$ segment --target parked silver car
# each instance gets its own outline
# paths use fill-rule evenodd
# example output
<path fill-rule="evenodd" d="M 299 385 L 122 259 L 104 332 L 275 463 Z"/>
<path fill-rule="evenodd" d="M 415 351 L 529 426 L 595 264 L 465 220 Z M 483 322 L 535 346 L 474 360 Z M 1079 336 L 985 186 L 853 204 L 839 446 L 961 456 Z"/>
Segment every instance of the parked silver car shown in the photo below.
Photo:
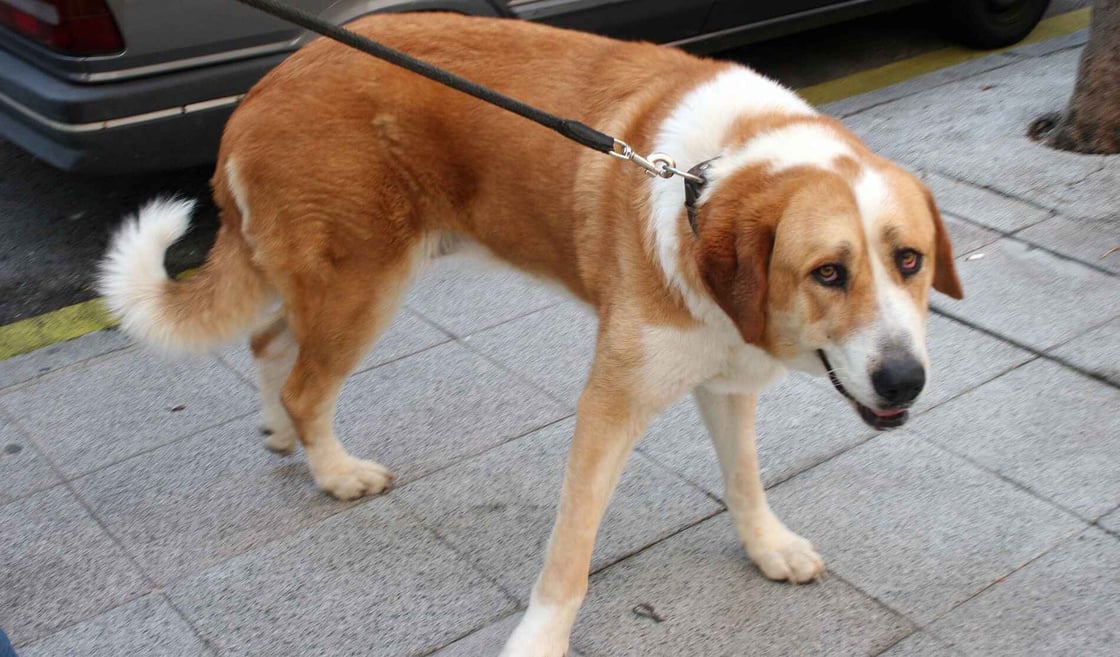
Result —
<path fill-rule="evenodd" d="M 103 174 L 177 168 L 212 161 L 224 122 L 245 91 L 262 75 L 310 37 L 287 24 L 231 0 L 0 0 L 0 135 L 60 169 Z M 626 38 L 648 40 L 710 50 L 919 2 L 911 0 L 508 0 L 292 0 L 291 4 L 340 24 L 375 11 L 453 11 L 472 15 L 520 18 Z M 937 6 L 969 43 L 984 47 L 1004 45 L 1022 38 L 1037 23 L 1050 0 L 942 0 Z"/>

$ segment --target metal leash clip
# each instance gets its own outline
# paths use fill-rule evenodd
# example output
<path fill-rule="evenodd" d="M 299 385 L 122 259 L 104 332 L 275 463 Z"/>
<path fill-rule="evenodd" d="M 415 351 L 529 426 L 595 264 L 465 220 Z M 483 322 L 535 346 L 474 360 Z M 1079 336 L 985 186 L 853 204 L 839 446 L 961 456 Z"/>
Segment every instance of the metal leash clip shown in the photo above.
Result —
<path fill-rule="evenodd" d="M 693 183 L 702 184 L 706 181 L 697 175 L 678 169 L 675 160 L 667 154 L 655 152 L 650 154 L 647 158 L 636 153 L 629 144 L 618 139 L 614 139 L 614 148 L 607 153 L 614 157 L 632 162 L 644 169 L 648 175 L 667 179 L 675 176 L 679 176 Z"/>

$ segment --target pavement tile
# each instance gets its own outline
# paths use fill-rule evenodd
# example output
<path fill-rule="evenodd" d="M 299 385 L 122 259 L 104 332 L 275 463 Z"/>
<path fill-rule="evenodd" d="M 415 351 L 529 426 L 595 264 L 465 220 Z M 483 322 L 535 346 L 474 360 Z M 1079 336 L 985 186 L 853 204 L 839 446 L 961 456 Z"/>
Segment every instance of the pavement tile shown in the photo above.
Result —
<path fill-rule="evenodd" d="M 1091 529 L 1067 541 L 956 609 L 930 628 L 969 657 L 1076 657 L 1120 654 L 1120 597 L 1120 540 L 1096 529 Z"/>
<path fill-rule="evenodd" d="M 102 657 L 193 657 L 211 654 L 176 611 L 159 595 L 148 595 L 89 620 L 52 635 L 45 639 L 20 649 L 20 657 L 65 657 L 83 655 Z"/>
<path fill-rule="evenodd" d="M 1116 409 L 1120 407 L 1120 390 L 1092 380 L 1047 360 L 1037 360 L 994 380 L 980 388 L 919 418 L 914 430 L 926 438 L 960 454 L 1091 520 L 1120 505 L 1120 426 L 1116 422 Z"/>
<path fill-rule="evenodd" d="M 406 302 L 408 306 L 456 336 L 461 337 L 560 302 L 568 298 L 559 289 L 520 273 L 503 264 L 484 261 L 466 255 L 453 255 L 436 259 L 409 293 Z"/>
<path fill-rule="evenodd" d="M 595 575 L 573 635 L 573 647 L 584 653 L 617 657 L 676 657 L 682 655 L 702 655 L 706 657 L 736 657 L 747 654 L 759 657 L 875 655 L 914 630 L 910 623 L 840 580 L 832 577 L 819 584 L 796 586 L 769 581 L 752 566 L 731 528 L 725 513 L 670 538 Z M 635 606 L 647 604 L 664 620 L 660 623 L 635 613 Z"/>
<path fill-rule="evenodd" d="M 977 250 L 1000 239 L 1001 234 L 994 231 L 964 220 L 949 214 L 943 214 L 943 219 L 951 241 L 954 256 L 958 257 Z"/>
<path fill-rule="evenodd" d="M 0 505 L 28 494 L 47 488 L 60 481 L 37 448 L 9 423 L 0 418 L 0 481 L 4 482 L 0 490 Z"/>
<path fill-rule="evenodd" d="M 1016 238 L 1039 245 L 1076 260 L 1120 274 L 1120 250 L 1113 250 L 1120 246 L 1120 211 L 1111 217 L 1100 219 L 1071 219 L 1064 217 L 1056 217 L 1030 227 L 1016 234 Z"/>
<path fill-rule="evenodd" d="M 919 631 L 900 642 L 884 653 L 879 657 L 957 657 L 961 654 L 952 648 L 943 641 L 924 631 Z"/>
<path fill-rule="evenodd" d="M 16 646 L 33 641 L 146 593 L 149 587 L 118 547 L 65 487 L 59 486 L 0 506 L 0 526 L 3 530 L 3 547 L 0 551 L 0 625 Z"/>
<path fill-rule="evenodd" d="M 597 320 L 593 314 L 574 302 L 565 303 L 513 320 L 494 328 L 470 336 L 466 341 L 474 348 L 562 400 L 574 409 L 581 393 L 594 355 L 596 340 Z"/>
<path fill-rule="evenodd" d="M 1113 214 L 1120 203 L 1120 162 L 1111 157 L 1061 152 L 1035 143 L 1025 136 L 1027 127 L 1037 116 L 1064 109 L 1075 79 L 1079 52 L 1071 49 L 1039 59 L 1032 58 L 901 99 L 861 113 L 845 121 L 878 153 L 916 168 L 930 170 L 1027 200 L 1071 217 L 1103 218 Z"/>
<path fill-rule="evenodd" d="M 303 457 L 281 457 L 265 450 L 252 419 L 241 419 L 124 461 L 73 481 L 74 489 L 155 581 L 165 585 L 345 509 L 347 505 L 321 493 L 315 486 Z"/>
<path fill-rule="evenodd" d="M 0 389 L 25 382 L 63 367 L 97 356 L 128 347 L 130 343 L 127 337 L 112 329 L 89 334 L 67 341 L 47 346 L 32 352 L 0 360 Z"/>
<path fill-rule="evenodd" d="M 920 176 L 929 188 L 943 214 L 954 215 L 998 231 L 1011 233 L 1044 221 L 1054 215 L 1051 211 L 974 185 L 957 181 L 925 170 Z M 957 255 L 965 252 L 954 242 L 954 250 Z"/>
<path fill-rule="evenodd" d="M 956 264 L 966 297 L 960 301 L 934 294 L 930 303 L 936 310 L 1042 351 L 1069 340 L 1098 325 L 1103 321 L 1120 314 L 1120 279 L 1061 258 L 1012 239 L 1003 239 L 984 248 L 984 257 L 979 259 L 960 258 Z"/>
<path fill-rule="evenodd" d="M 1052 350 L 1052 354 L 1084 370 L 1106 378 L 1115 384 L 1120 384 L 1120 319 L 1115 319 L 1070 341 Z"/>
<path fill-rule="evenodd" d="M 990 56 L 975 59 L 906 80 L 899 83 L 853 96 L 821 106 L 822 111 L 837 117 L 847 117 L 873 107 L 880 105 L 939 86 L 1013 63 L 1015 59 L 1006 55 L 998 53 Z"/>
<path fill-rule="evenodd" d="M 931 313 L 929 318 L 927 343 L 931 361 L 930 370 L 927 374 L 927 387 L 918 401 L 914 411 L 920 414 L 997 376 L 1034 358 L 1034 354 L 945 317 Z"/>
<path fill-rule="evenodd" d="M 789 526 L 814 542 L 832 572 L 924 626 L 1000 578 L 1047 550 L 1085 525 L 1077 519 L 950 454 L 921 441 L 911 431 L 902 431 L 872 440 L 771 490 L 770 500 L 775 511 Z"/>
<path fill-rule="evenodd" d="M 397 473 L 398 485 L 450 464 L 466 456 L 479 453 L 569 415 L 569 410 L 459 344 L 448 343 L 351 377 L 342 393 L 338 408 L 337 429 L 341 441 L 355 456 L 374 459 Z"/>
<path fill-rule="evenodd" d="M 248 413 L 256 404 L 251 388 L 213 358 L 201 357 L 176 361 L 164 359 L 143 350 L 128 350 L 0 394 L 0 405 L 7 408 L 65 475 L 74 476 L 105 466 L 135 454 L 192 434 L 203 428 Z"/>
<path fill-rule="evenodd" d="M 803 375 L 794 374 L 761 395 L 758 407 L 757 436 L 762 480 L 767 487 L 787 478 L 865 440 L 873 431 L 862 422 L 843 398 L 830 388 Z M 723 485 L 717 457 L 693 400 L 687 397 L 668 409 L 651 425 L 639 447 L 640 451 L 716 496 L 723 497 Z"/>
<path fill-rule="evenodd" d="M 421 319 L 415 313 L 403 308 L 398 313 L 389 327 L 377 342 L 371 352 L 356 366 L 354 373 L 361 372 L 393 360 L 416 353 L 430 347 L 449 341 L 450 337 Z M 218 356 L 247 380 L 257 385 L 258 377 L 252 356 L 246 342 L 226 346 L 218 352 Z"/>
<path fill-rule="evenodd" d="M 538 574 L 553 524 L 575 420 L 566 420 L 452 467 L 403 488 L 396 493 L 431 528 L 525 603 Z M 596 570 L 721 510 L 720 504 L 637 453 L 628 462 L 601 527 L 591 566 Z"/>
<path fill-rule="evenodd" d="M 498 655 L 520 619 L 520 614 L 513 614 L 505 618 L 468 635 L 434 652 L 430 657 L 494 657 Z"/>
<path fill-rule="evenodd" d="M 362 504 L 258 550 L 234 558 L 195 577 L 172 586 L 167 592 L 172 601 L 221 655 L 332 655 L 399 656 L 424 654 L 512 612 L 513 602 L 386 497 Z"/>

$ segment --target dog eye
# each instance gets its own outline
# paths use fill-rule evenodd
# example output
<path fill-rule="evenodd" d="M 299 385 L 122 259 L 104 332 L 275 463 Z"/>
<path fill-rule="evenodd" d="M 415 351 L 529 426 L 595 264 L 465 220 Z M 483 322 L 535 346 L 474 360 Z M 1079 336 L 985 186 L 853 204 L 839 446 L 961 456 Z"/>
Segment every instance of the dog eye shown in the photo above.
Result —
<path fill-rule="evenodd" d="M 922 255 L 918 252 L 912 249 L 904 249 L 896 252 L 896 259 L 897 267 L 904 277 L 908 277 L 913 275 L 920 271 L 922 264 Z"/>
<path fill-rule="evenodd" d="M 839 264 L 826 264 L 813 270 L 812 274 L 817 281 L 822 285 L 829 287 L 843 287 L 847 281 L 847 272 L 844 266 Z"/>

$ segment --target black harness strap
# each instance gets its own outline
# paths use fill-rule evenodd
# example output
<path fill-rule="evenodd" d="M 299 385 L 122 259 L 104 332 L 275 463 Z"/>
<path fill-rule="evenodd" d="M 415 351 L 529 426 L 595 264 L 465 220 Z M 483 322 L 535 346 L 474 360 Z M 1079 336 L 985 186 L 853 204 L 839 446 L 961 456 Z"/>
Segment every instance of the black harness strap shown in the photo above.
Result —
<path fill-rule="evenodd" d="M 689 224 L 694 234 L 699 234 L 696 222 L 696 217 L 698 210 L 698 202 L 701 195 L 708 182 L 707 174 L 713 163 L 719 156 L 715 156 L 696 165 L 687 172 L 692 178 L 685 177 L 685 206 Z"/>
<path fill-rule="evenodd" d="M 305 11 L 274 0 L 236 0 L 245 4 L 403 68 L 521 116 L 550 129 L 575 142 L 603 153 L 615 153 L 616 139 L 575 120 L 561 118 L 405 54 L 356 33 L 323 20 Z"/>

